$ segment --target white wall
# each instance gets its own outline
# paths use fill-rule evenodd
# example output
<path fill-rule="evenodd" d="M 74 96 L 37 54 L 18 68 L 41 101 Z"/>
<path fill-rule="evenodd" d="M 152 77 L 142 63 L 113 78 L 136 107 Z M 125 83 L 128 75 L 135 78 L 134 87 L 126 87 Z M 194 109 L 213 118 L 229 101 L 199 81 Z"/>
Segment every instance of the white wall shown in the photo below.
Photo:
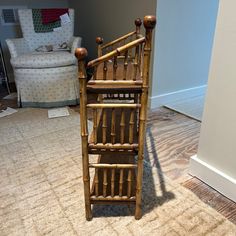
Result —
<path fill-rule="evenodd" d="M 155 40 L 154 65 L 154 74 L 152 86 L 152 97 L 156 96 L 200 86 L 207 84 L 209 66 L 215 27 L 218 5 L 218 0 L 163 0 L 158 0 L 157 9 L 157 27 Z"/>
<path fill-rule="evenodd" d="M 0 2 L 0 6 L 22 6 L 20 5 L 26 6 L 29 8 L 41 8 L 60 7 L 58 8 L 68 7 L 68 0 L 56 0 L 58 1 L 52 0 L 43 0 L 39 1 L 35 0 L 1 0 Z M 9 74 L 11 82 L 13 80 L 12 73 L 12 68 L 10 64 L 10 57 L 8 49 L 6 44 L 5 41 L 7 38 L 17 38 L 22 36 L 20 27 L 19 25 L 11 26 L 5 26 L 0 24 L 0 38 L 3 49 L 8 74 Z"/>
<path fill-rule="evenodd" d="M 84 1 L 80 0 L 77 1 L 69 0 L 69 6 L 75 8 L 76 12 L 76 34 L 81 36 L 83 39 L 82 45 L 88 49 L 90 59 L 96 57 L 96 48 L 95 37 L 102 36 L 105 41 L 109 41 L 134 29 L 133 20 L 138 17 L 143 18 L 144 15 L 150 14 L 157 15 L 157 26 L 155 30 L 154 61 L 154 75 L 152 78 L 152 87 L 150 95 L 153 99 L 154 106 L 156 98 L 159 99 L 159 95 L 197 87 L 207 84 L 208 72 L 218 6 L 218 0 L 212 0 L 208 1 L 202 0 L 150 0 L 144 1 L 140 0 L 118 1 L 108 1 L 104 0 L 96 1 L 88 0 Z M 186 94 L 190 95 L 194 92 L 190 90 Z"/>
<path fill-rule="evenodd" d="M 212 57 L 206 101 L 201 130 L 199 147 L 197 156 L 192 158 L 191 165 L 191 173 L 202 179 L 210 185 L 230 198 L 236 201 L 236 108 L 235 104 L 236 98 L 236 13 L 235 15 L 236 4 L 236 0 L 220 0 L 219 14 L 218 14 L 216 30 Z"/>

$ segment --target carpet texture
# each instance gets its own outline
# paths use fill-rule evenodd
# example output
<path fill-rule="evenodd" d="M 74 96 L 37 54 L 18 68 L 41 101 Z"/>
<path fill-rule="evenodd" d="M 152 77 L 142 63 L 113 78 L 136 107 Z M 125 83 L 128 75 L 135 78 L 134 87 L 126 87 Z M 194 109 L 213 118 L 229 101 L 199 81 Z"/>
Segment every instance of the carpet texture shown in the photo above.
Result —
<path fill-rule="evenodd" d="M 47 110 L 39 109 L 21 109 L 18 113 L 0 119 L 0 173 L 1 177 L 0 184 L 0 236 L 11 235 L 89 235 L 166 235 L 170 236 L 179 235 L 214 235 L 218 236 L 229 235 L 236 235 L 236 227 L 221 215 L 203 203 L 192 193 L 180 185 L 169 180 L 161 174 L 161 169 L 156 166 L 151 165 L 152 153 L 148 142 L 145 162 L 143 200 L 143 218 L 137 222 L 133 216 L 133 208 L 122 206 L 93 206 L 94 219 L 88 223 L 85 219 L 84 208 L 82 174 L 79 117 L 77 113 L 70 111 L 71 115 L 67 117 L 52 119 L 47 119 Z"/>

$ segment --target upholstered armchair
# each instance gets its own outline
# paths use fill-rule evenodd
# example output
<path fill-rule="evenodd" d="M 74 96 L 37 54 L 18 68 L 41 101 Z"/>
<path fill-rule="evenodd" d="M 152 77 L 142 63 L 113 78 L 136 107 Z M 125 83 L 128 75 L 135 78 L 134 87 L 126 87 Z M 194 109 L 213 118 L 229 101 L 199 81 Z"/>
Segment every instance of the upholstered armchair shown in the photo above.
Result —
<path fill-rule="evenodd" d="M 79 93 L 77 74 L 77 61 L 74 55 L 75 49 L 81 46 L 81 37 L 73 37 L 74 27 L 74 9 L 69 9 L 70 22 L 65 24 L 61 23 L 61 28 L 59 28 L 55 31 L 50 32 L 36 33 L 34 27 L 32 15 L 32 9 L 20 9 L 18 12 L 23 38 L 9 39 L 6 40 L 11 56 L 11 63 L 14 73 L 18 96 L 18 105 L 24 107 L 53 107 L 69 105 L 74 105 L 78 103 Z M 57 45 L 64 43 L 69 46 L 69 51 L 61 51 L 39 52 L 35 50 L 43 45 Z"/>

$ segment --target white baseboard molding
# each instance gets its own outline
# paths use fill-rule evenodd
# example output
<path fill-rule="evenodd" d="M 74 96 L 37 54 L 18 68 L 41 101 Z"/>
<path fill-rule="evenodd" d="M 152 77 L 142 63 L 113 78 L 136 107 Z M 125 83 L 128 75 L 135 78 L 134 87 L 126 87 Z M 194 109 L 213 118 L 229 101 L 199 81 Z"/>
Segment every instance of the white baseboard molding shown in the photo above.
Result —
<path fill-rule="evenodd" d="M 212 166 L 201 160 L 196 155 L 191 157 L 190 162 L 190 174 L 197 177 L 198 178 L 219 192 L 235 202 L 236 202 L 236 179 L 233 178 L 225 174 L 219 170 Z"/>
<path fill-rule="evenodd" d="M 194 87 L 169 93 L 159 95 L 155 96 L 149 98 L 150 102 L 149 100 L 150 107 L 151 109 L 160 107 L 169 103 L 177 101 L 191 98 L 197 96 L 203 95 L 205 94 L 207 85 L 201 85 L 203 86 Z"/>

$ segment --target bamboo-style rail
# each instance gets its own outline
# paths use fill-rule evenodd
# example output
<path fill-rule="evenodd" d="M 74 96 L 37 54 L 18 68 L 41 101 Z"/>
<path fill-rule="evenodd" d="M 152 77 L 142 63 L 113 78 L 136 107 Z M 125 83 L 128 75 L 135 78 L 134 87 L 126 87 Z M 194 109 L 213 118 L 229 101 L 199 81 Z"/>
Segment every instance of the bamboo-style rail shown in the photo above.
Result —
<path fill-rule="evenodd" d="M 96 59 L 89 62 L 87 66 L 89 68 L 96 66 L 101 63 L 105 61 L 107 61 L 111 59 L 116 56 L 118 56 L 124 52 L 130 49 L 135 47 L 140 44 L 145 42 L 145 37 L 143 37 L 138 39 L 137 39 L 125 45 L 118 48 L 117 49 L 110 52 L 105 55 L 102 56 Z"/>
<path fill-rule="evenodd" d="M 130 168 L 128 171 L 127 183 L 128 181 L 127 192 L 127 197 L 130 197 L 131 195 L 131 191 L 132 177 L 132 172 Z"/>
<path fill-rule="evenodd" d="M 138 130 L 139 134 L 138 139 L 139 146 L 138 155 L 138 162 L 137 160 L 138 166 L 137 171 L 136 194 L 135 220 L 136 219 L 140 219 L 142 215 L 141 203 L 142 201 L 142 191 L 143 169 L 144 147 L 146 128 L 147 110 L 148 100 L 149 78 L 150 72 L 149 74 L 150 66 L 152 43 L 152 32 L 156 24 L 156 18 L 153 16 L 145 16 L 144 19 L 144 25 L 146 30 L 145 35 L 145 43 L 143 51 L 143 58 L 142 75 L 143 83 L 142 88 L 142 92 L 140 98 L 142 106 L 139 112 L 139 119 Z"/>
<path fill-rule="evenodd" d="M 89 83 L 91 85 L 113 85 L 111 86 L 120 85 L 142 85 L 142 81 L 137 81 L 127 80 L 123 81 L 125 80 L 113 80 L 115 81 L 111 80 L 90 80 Z"/>
<path fill-rule="evenodd" d="M 121 169 L 120 171 L 119 186 L 119 196 L 122 197 L 123 193 L 122 195 L 123 189 L 123 181 L 124 173 L 124 169 Z"/>
<path fill-rule="evenodd" d="M 124 196 L 121 197 L 116 195 L 114 197 L 110 196 L 105 197 L 105 198 L 102 196 L 97 196 L 99 197 L 93 196 L 90 197 L 90 198 L 93 204 L 99 204 L 99 201 L 122 201 L 133 202 L 137 199 L 136 198 L 135 196 L 130 197 Z"/>
<path fill-rule="evenodd" d="M 124 64 L 123 76 L 123 80 L 126 80 L 127 75 L 128 61 L 128 51 L 125 51 Z"/>
<path fill-rule="evenodd" d="M 96 43 L 98 44 L 97 54 L 99 58 L 100 57 L 102 56 L 102 50 L 103 38 L 99 37 L 97 37 L 96 39 Z"/>
<path fill-rule="evenodd" d="M 133 169 L 137 167 L 137 165 L 135 164 L 113 164 L 97 163 L 90 163 L 89 166 L 91 168 L 100 168 L 105 169 L 103 168 L 116 169 Z"/>
<path fill-rule="evenodd" d="M 107 169 L 103 169 L 103 197 L 106 197 L 107 195 L 107 187 L 108 183 L 107 180 Z"/>
<path fill-rule="evenodd" d="M 132 110 L 130 115 L 129 126 L 129 143 L 132 144 L 134 139 L 134 119 L 135 115 L 134 114 L 134 110 Z"/>
<path fill-rule="evenodd" d="M 118 104 L 104 103 L 106 104 L 102 103 L 102 104 L 97 103 L 95 104 L 87 104 L 87 108 L 141 108 L 141 105 L 139 104 L 123 104 L 125 103 L 121 104 L 123 103 Z"/>
<path fill-rule="evenodd" d="M 111 197 L 114 197 L 115 193 L 115 170 L 117 167 L 114 168 L 114 166 L 111 171 L 112 171 L 111 174 Z"/>
<path fill-rule="evenodd" d="M 115 154 L 119 154 L 120 158 L 122 156 L 128 156 L 126 155 L 132 156 L 130 155 L 134 156 L 137 155 L 138 151 L 138 148 L 134 149 L 111 149 L 113 148 L 109 149 L 110 148 L 104 149 L 100 149 L 92 148 L 88 147 L 88 152 L 89 154 L 98 155 L 110 154 L 111 153 L 117 155 Z"/>
<path fill-rule="evenodd" d="M 138 46 L 136 46 L 135 51 L 134 66 L 134 70 L 133 79 L 135 81 L 137 76 L 138 68 L 139 65 L 141 60 L 139 56 L 140 54 L 141 56 L 140 49 L 141 48 L 138 44 Z"/>
<path fill-rule="evenodd" d="M 97 141 L 97 127 L 98 129 L 97 124 L 97 109 L 93 109 L 93 136 L 94 134 L 93 139 L 93 141 L 96 145 Z"/>
<path fill-rule="evenodd" d="M 102 143 L 104 144 L 106 143 L 107 129 L 107 114 L 106 110 L 103 111 L 102 120 Z"/>
<path fill-rule="evenodd" d="M 117 72 L 118 65 L 117 62 L 117 56 L 114 56 L 113 63 L 113 80 L 115 81 L 116 80 Z"/>
<path fill-rule="evenodd" d="M 117 94 L 104 94 L 106 95 L 102 98 L 105 100 L 106 99 L 110 100 L 113 99 L 124 100 L 128 99 L 133 100 L 135 99 L 135 97 L 133 93 L 131 94 L 132 93 L 126 94 L 119 93 Z"/>
<path fill-rule="evenodd" d="M 95 181 L 94 179 L 95 185 L 95 194 L 97 198 L 99 195 L 99 191 L 98 193 L 99 189 L 99 183 L 98 174 L 98 170 L 96 167 L 95 172 Z"/>
<path fill-rule="evenodd" d="M 116 117 L 115 110 L 116 109 L 112 108 L 111 124 L 111 134 L 110 132 L 111 139 L 111 143 L 114 144 L 115 144 L 116 140 L 116 127 L 115 129 L 116 125 L 116 122 L 115 115 Z"/>
<path fill-rule="evenodd" d="M 85 59 L 87 55 L 87 50 L 84 48 L 77 48 L 75 52 L 75 54 L 78 60 L 78 73 L 80 89 L 80 104 L 81 130 L 82 148 L 82 152 L 83 174 L 84 190 L 85 204 L 86 220 L 91 220 L 92 219 L 92 215 L 90 197 L 90 177 L 88 165 L 89 161 L 88 150 L 88 134 L 87 115 L 87 111 L 86 107 L 87 101 L 87 95 L 86 90 L 87 76 L 85 66 Z"/>
<path fill-rule="evenodd" d="M 106 80 L 107 78 L 107 69 L 108 71 L 107 67 L 107 63 L 108 62 L 104 61 L 103 72 L 103 80 Z"/>
<path fill-rule="evenodd" d="M 93 143 L 89 143 L 88 146 L 91 149 L 113 149 L 120 150 L 118 149 L 131 150 L 136 150 L 138 148 L 138 144 L 134 143 L 132 144 L 126 143 L 122 144 L 118 143 L 112 144 L 114 143 L 104 143 L 106 144 L 100 143 L 95 144 Z"/>
<path fill-rule="evenodd" d="M 140 32 L 140 28 L 142 24 L 142 20 L 139 18 L 138 17 L 135 21 L 135 25 L 136 27 L 135 31 L 133 31 L 122 36 L 112 41 L 105 44 L 103 44 L 103 38 L 99 37 L 96 38 L 96 42 L 98 45 L 98 56 L 99 58 L 102 54 L 102 50 L 103 52 L 109 48 L 115 49 L 113 48 L 116 47 L 121 44 L 126 44 L 126 41 L 132 41 L 134 36 L 135 36 L 136 39 L 141 37 Z"/>
<path fill-rule="evenodd" d="M 131 36 L 136 35 L 136 31 L 132 31 L 134 32 L 131 32 L 121 37 L 120 37 L 117 39 L 111 42 L 104 44 L 101 48 L 103 49 L 111 46 L 120 42 L 121 42 L 126 39 L 130 37 Z"/>
<path fill-rule="evenodd" d="M 124 109 L 121 110 L 121 114 L 120 129 L 120 143 L 123 144 L 124 144 L 125 138 L 125 116 Z"/>

